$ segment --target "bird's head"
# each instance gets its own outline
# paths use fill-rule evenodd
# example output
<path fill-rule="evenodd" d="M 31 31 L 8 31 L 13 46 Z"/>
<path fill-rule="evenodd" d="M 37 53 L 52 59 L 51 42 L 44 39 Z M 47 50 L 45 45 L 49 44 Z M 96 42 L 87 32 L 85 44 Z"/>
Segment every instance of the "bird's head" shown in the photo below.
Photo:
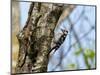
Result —
<path fill-rule="evenodd" d="M 68 31 L 63 29 L 60 30 L 64 33 L 63 34 L 67 35 L 68 33 Z"/>

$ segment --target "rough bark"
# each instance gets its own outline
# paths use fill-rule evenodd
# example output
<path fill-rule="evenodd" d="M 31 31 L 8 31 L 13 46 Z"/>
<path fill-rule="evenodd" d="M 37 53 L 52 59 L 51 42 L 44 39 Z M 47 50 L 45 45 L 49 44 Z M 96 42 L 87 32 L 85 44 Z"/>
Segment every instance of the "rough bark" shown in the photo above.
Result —
<path fill-rule="evenodd" d="M 17 36 L 19 43 L 19 49 L 18 62 L 16 68 L 16 73 L 30 73 L 41 72 L 45 72 L 47 71 L 48 59 L 48 53 L 50 49 L 51 43 L 54 36 L 54 30 L 61 15 L 64 9 L 63 7 L 65 6 L 58 4 L 39 3 L 32 3 L 30 7 L 28 15 L 29 15 L 25 26 L 22 31 L 21 30 Z"/>

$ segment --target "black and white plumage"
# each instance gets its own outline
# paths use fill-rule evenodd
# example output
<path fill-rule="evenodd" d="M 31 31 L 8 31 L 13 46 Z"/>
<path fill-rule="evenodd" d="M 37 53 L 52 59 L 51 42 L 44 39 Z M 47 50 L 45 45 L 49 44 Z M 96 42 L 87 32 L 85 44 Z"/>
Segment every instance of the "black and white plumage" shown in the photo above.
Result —
<path fill-rule="evenodd" d="M 57 40 L 53 43 L 55 43 L 55 46 L 51 48 L 51 51 L 50 49 L 49 54 L 54 50 L 54 53 L 57 49 L 58 50 L 65 40 L 66 37 L 68 33 L 68 31 L 66 30 L 61 29 L 62 33 L 58 40 Z"/>

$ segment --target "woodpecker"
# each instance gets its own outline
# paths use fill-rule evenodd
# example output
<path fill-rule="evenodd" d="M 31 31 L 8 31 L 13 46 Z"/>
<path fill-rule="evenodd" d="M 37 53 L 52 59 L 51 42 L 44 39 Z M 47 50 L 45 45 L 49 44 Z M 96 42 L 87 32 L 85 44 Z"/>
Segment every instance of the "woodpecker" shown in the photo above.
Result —
<path fill-rule="evenodd" d="M 66 36 L 67 38 L 68 31 L 66 30 L 61 29 L 62 33 L 58 40 L 54 42 L 55 44 L 55 46 L 51 48 L 51 51 L 50 49 L 49 54 L 54 50 L 55 53 L 57 49 L 58 50 L 65 40 Z"/>

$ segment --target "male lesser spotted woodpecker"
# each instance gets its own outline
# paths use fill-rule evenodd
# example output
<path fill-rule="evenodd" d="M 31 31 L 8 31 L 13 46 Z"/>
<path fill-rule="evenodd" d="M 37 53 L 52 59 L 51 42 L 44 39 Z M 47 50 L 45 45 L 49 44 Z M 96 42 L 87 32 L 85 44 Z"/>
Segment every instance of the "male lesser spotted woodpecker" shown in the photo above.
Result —
<path fill-rule="evenodd" d="M 68 33 L 68 31 L 66 30 L 61 29 L 62 33 L 58 40 L 55 42 L 54 41 L 55 45 L 55 46 L 51 48 L 51 51 L 50 49 L 49 54 L 54 50 L 54 53 L 57 49 L 58 50 L 65 40 L 66 37 Z"/>

